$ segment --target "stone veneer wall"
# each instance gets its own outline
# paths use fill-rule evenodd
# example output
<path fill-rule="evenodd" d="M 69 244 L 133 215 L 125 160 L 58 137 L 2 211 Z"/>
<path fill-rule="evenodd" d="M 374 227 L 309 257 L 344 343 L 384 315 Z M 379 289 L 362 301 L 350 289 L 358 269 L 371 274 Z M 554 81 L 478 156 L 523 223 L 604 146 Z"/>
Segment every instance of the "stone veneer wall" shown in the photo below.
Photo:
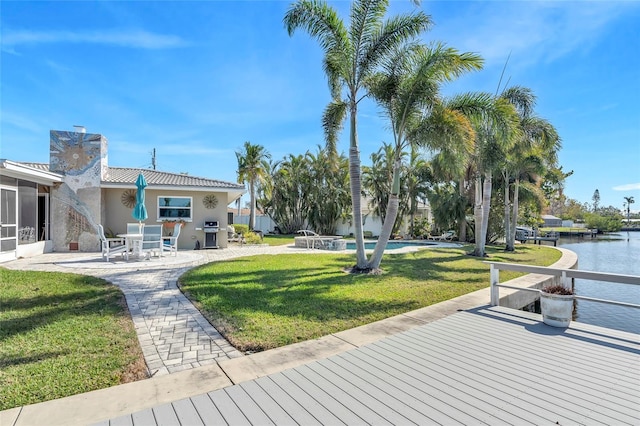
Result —
<path fill-rule="evenodd" d="M 60 185 L 52 188 L 51 201 L 52 242 L 54 251 L 66 251 L 77 245 L 79 251 L 94 251 L 99 249 L 99 240 L 96 231 L 103 214 L 100 185 L 102 175 L 107 171 L 107 140 L 103 135 L 65 131 L 51 130 L 50 135 L 50 171 L 64 175 L 64 182 Z"/>

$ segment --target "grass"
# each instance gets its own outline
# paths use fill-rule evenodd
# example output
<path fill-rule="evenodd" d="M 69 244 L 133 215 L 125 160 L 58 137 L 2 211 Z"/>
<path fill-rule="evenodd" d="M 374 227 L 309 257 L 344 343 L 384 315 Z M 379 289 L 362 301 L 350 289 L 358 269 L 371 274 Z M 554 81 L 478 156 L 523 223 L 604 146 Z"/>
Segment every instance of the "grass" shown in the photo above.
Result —
<path fill-rule="evenodd" d="M 101 279 L 73 274 L 8 270 L 0 268 L 0 410 L 90 391 L 140 379 L 146 377 L 146 367 L 130 315 L 127 309 L 123 295 L 118 288 Z"/>
<path fill-rule="evenodd" d="M 489 286 L 489 266 L 480 259 L 466 255 L 470 247 L 456 248 L 434 248 L 407 254 L 385 255 L 382 266 L 385 271 L 383 275 L 353 275 L 344 273 L 343 269 L 353 265 L 353 255 L 339 254 L 297 254 L 273 256 L 269 255 L 241 258 L 225 262 L 217 262 L 199 267 L 188 272 L 180 278 L 179 284 L 185 293 L 218 330 L 240 351 L 259 351 L 315 338 L 375 321 L 475 291 Z M 506 253 L 500 248 L 488 248 L 489 260 L 537 265 L 550 265 L 560 258 L 560 252 L 547 246 L 519 246 L 516 253 Z M 503 282 L 522 274 L 503 270 L 500 277 Z"/>
<path fill-rule="evenodd" d="M 269 234 L 263 236 L 263 243 L 267 244 L 271 246 L 276 246 L 283 245 L 294 244 L 294 235 Z"/>

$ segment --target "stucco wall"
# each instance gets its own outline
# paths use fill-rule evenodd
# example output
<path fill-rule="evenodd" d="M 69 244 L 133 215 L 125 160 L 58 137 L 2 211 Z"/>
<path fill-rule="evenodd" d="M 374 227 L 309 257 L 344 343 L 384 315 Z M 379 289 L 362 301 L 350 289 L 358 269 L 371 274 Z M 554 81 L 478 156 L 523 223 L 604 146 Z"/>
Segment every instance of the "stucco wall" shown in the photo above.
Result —
<path fill-rule="evenodd" d="M 193 197 L 192 209 L 193 219 L 186 222 L 181 231 L 178 241 L 178 247 L 183 250 L 194 249 L 197 239 L 203 246 L 204 240 L 204 232 L 195 228 L 202 228 L 204 221 L 218 220 L 221 232 L 217 235 L 219 247 L 227 247 L 227 206 L 229 202 L 227 193 L 205 192 L 197 191 L 159 190 L 147 188 L 145 192 L 145 203 L 149 218 L 143 223 L 150 224 L 162 224 L 162 220 L 158 220 L 158 197 L 174 196 L 179 197 Z M 131 215 L 132 210 L 121 203 L 121 196 L 125 189 L 102 189 L 105 209 L 103 224 L 106 230 L 110 230 L 115 234 L 124 233 L 126 229 L 126 224 L 136 222 Z M 219 201 L 214 209 L 207 209 L 203 204 L 203 198 L 207 195 L 213 193 Z"/>

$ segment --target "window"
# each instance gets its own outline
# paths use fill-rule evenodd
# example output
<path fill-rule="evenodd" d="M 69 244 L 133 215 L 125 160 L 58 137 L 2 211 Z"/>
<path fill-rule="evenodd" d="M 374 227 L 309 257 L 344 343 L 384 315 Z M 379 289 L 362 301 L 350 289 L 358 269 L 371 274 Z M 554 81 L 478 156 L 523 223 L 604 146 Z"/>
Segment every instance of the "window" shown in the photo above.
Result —
<path fill-rule="evenodd" d="M 174 219 L 191 220 L 192 218 L 192 197 L 158 196 L 158 220 Z"/>
<path fill-rule="evenodd" d="M 37 202 L 38 198 L 37 189 L 37 183 L 20 180 L 18 182 L 18 244 L 26 244 L 35 243 L 38 237 L 37 222 Z"/>

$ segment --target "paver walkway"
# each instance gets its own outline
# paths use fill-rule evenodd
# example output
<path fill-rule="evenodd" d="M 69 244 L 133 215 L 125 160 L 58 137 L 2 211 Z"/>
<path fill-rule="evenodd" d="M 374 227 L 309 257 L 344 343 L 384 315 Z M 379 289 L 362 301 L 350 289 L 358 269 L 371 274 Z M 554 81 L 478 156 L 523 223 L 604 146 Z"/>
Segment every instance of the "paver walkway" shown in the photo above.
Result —
<path fill-rule="evenodd" d="M 250 255 L 286 253 L 314 253 L 309 250 L 296 249 L 288 246 L 235 246 L 222 250 L 180 251 L 177 257 L 167 256 L 149 261 L 127 262 L 103 262 L 99 253 L 51 253 L 33 258 L 26 258 L 4 263 L 5 267 L 13 269 L 69 272 L 100 277 L 118 286 L 124 293 L 151 377 L 157 376 L 214 363 L 244 355 L 231 345 L 222 336 L 178 289 L 177 280 L 184 272 L 200 264 Z"/>

